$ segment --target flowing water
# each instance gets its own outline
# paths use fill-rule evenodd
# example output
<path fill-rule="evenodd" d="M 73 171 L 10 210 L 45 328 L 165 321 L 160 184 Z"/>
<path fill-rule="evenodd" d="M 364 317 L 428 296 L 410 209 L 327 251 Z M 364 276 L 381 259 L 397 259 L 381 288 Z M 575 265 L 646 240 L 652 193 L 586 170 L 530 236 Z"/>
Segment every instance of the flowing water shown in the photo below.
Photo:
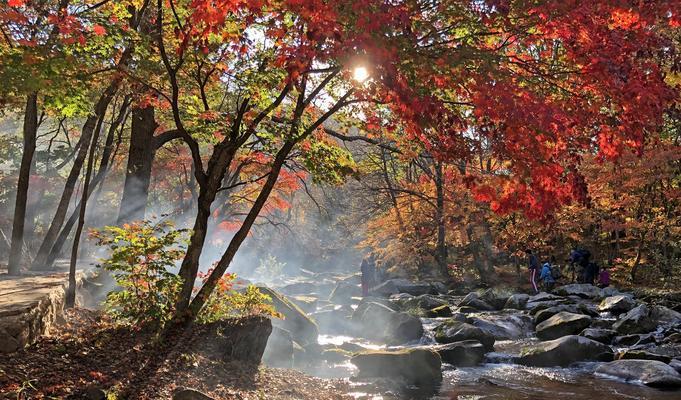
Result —
<path fill-rule="evenodd" d="M 593 362 L 576 364 L 566 368 L 538 368 L 512 364 L 512 358 L 520 353 L 521 349 L 538 339 L 531 337 L 513 340 L 496 341 L 495 351 L 486 355 L 486 363 L 476 367 L 456 368 L 447 364 L 443 364 L 443 380 L 441 386 L 434 388 L 396 387 L 383 380 L 356 380 L 351 378 L 358 370 L 349 361 L 329 366 L 323 370 L 316 370 L 316 375 L 327 378 L 346 378 L 352 382 L 353 389 L 349 394 L 358 399 L 384 400 L 393 399 L 438 400 L 452 399 L 461 400 L 596 400 L 621 399 L 681 400 L 681 391 L 663 391 L 632 383 L 627 383 L 594 375 L 598 363 Z M 360 345 L 368 349 L 381 349 L 402 347 L 391 347 L 348 336 L 320 335 L 319 340 L 320 344 L 328 344 L 341 345 L 348 342 Z M 423 339 L 417 343 L 411 343 L 406 346 L 421 346 L 433 344 L 432 330 L 439 320 L 433 319 L 423 319 L 426 332 Z"/>

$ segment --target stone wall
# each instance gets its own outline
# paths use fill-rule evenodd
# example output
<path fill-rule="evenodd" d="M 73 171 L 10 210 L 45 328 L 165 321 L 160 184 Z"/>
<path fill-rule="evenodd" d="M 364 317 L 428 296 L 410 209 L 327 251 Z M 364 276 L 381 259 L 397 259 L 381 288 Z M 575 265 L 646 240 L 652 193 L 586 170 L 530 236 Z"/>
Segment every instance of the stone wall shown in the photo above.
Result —
<path fill-rule="evenodd" d="M 42 335 L 49 334 L 52 327 L 62 320 L 65 300 L 65 292 L 68 285 L 68 275 L 63 273 L 53 275 L 10 278 L 6 276 L 0 277 L 0 353 L 8 353 L 16 351 L 35 342 Z M 79 286 L 82 286 L 82 273 L 78 278 Z"/>

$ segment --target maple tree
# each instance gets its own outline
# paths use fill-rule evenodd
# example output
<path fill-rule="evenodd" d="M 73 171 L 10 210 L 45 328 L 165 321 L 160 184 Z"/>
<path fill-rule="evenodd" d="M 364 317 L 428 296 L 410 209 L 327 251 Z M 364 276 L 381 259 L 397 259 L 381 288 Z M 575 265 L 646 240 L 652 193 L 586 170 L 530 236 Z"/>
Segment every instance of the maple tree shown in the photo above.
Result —
<path fill-rule="evenodd" d="M 99 172 L 127 164 L 117 222 L 144 218 L 150 190 L 169 203 L 168 213 L 185 218 L 194 229 L 179 272 L 183 287 L 177 303 L 179 312 L 194 317 L 209 297 L 258 218 L 289 207 L 291 195 L 309 182 L 339 184 L 362 171 L 340 142 L 361 142 L 376 146 L 371 173 L 382 179 L 380 218 L 372 223 L 373 247 L 381 247 L 390 237 L 398 237 L 400 245 L 431 258 L 445 276 L 457 245 L 473 255 L 483 277 L 490 269 L 491 248 L 499 222 L 516 215 L 546 222 L 566 207 L 581 208 L 597 198 L 589 191 L 607 192 L 587 177 L 588 168 L 644 155 L 665 122 L 664 115 L 678 97 L 675 81 L 664 78 L 678 70 L 678 16 L 674 1 L 641 2 L 621 0 L 605 2 L 553 1 L 383 1 L 266 0 L 250 1 L 200 0 L 30 2 L 14 0 L 1 3 L 0 21 L 3 31 L 1 76 L 7 77 L 6 97 L 36 115 L 32 94 L 39 92 L 50 119 L 84 117 L 79 145 L 52 220 L 45 224 L 43 240 L 32 263 L 37 267 L 51 265 L 75 224 L 77 237 L 72 249 L 75 261 L 90 191 L 103 180 Z M 216 266 L 193 298 L 201 256 L 214 231 L 228 244 Z M 99 131 L 109 125 L 104 148 L 111 148 L 116 131 L 130 130 L 125 157 L 99 150 Z M 28 132 L 20 195 L 26 196 L 33 139 Z M 66 218 L 81 172 L 86 172 L 78 212 Z M 357 67 L 364 72 L 359 80 L 352 77 Z M 25 220 L 19 206 L 16 221 Z M 32 116 L 26 126 L 35 131 Z"/>

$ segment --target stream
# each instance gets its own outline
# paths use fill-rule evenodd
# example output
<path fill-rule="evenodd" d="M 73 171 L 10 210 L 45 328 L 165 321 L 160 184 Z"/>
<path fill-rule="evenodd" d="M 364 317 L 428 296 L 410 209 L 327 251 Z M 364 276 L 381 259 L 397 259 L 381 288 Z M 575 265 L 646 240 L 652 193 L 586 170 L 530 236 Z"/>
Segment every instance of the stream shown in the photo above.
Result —
<path fill-rule="evenodd" d="M 531 326 L 508 340 L 495 340 L 494 351 L 486 353 L 484 360 L 481 364 L 473 367 L 455 367 L 446 363 L 442 364 L 442 382 L 434 387 L 421 387 L 407 386 L 382 378 L 356 378 L 359 369 L 348 360 L 328 362 L 308 368 L 297 368 L 308 374 L 323 378 L 339 378 L 349 380 L 352 389 L 348 394 L 357 399 L 385 400 L 390 399 L 459 399 L 463 400 L 484 399 L 544 399 L 557 400 L 562 397 L 572 399 L 647 399 L 664 400 L 681 399 L 681 392 L 660 390 L 643 385 L 602 376 L 593 373 L 602 362 L 578 362 L 566 367 L 531 367 L 513 363 L 514 358 L 521 354 L 523 348 L 539 342 Z M 351 345 L 356 345 L 368 350 L 395 350 L 417 347 L 434 348 L 437 344 L 434 335 L 434 328 L 451 317 L 439 318 L 421 318 L 424 330 L 421 339 L 390 347 L 385 343 L 369 340 L 346 333 L 340 334 L 325 332 L 324 326 L 320 325 L 322 333 L 318 336 L 318 344 L 324 347 Z M 469 318 L 479 318 L 499 322 L 501 328 L 513 331 L 513 326 L 503 326 L 504 321 L 513 316 L 525 316 L 530 319 L 528 310 L 481 311 L 465 315 Z M 608 313 L 601 313 L 596 319 L 612 322 L 616 319 Z M 457 310 L 456 304 L 462 298 L 449 296 L 450 308 Z M 323 301 L 315 310 L 329 309 L 332 304 Z M 354 310 L 358 304 L 352 304 Z"/>

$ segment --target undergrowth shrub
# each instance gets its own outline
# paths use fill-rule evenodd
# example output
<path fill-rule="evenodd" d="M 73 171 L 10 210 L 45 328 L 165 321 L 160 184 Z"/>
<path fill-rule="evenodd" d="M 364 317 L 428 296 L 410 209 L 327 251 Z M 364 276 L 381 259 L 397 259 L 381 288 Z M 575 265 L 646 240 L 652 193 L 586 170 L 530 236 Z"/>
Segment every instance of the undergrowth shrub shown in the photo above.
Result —
<path fill-rule="evenodd" d="M 91 230 L 90 235 L 98 245 L 108 247 L 110 254 L 99 266 L 110 272 L 117 284 L 108 294 L 104 305 L 105 311 L 119 323 L 150 326 L 160 328 L 174 316 L 176 303 L 181 287 L 181 278 L 175 273 L 179 262 L 184 256 L 188 230 L 184 229 L 175 229 L 170 222 L 153 223 L 149 221 L 141 221 L 122 225 L 121 227 L 109 226 L 99 230 Z M 228 318 L 236 318 L 253 315 L 263 315 L 279 317 L 271 303 L 271 299 L 252 285 L 239 290 L 235 289 L 236 278 L 235 274 L 225 274 L 196 319 L 202 324 Z M 208 275 L 199 275 L 205 279 Z"/>

